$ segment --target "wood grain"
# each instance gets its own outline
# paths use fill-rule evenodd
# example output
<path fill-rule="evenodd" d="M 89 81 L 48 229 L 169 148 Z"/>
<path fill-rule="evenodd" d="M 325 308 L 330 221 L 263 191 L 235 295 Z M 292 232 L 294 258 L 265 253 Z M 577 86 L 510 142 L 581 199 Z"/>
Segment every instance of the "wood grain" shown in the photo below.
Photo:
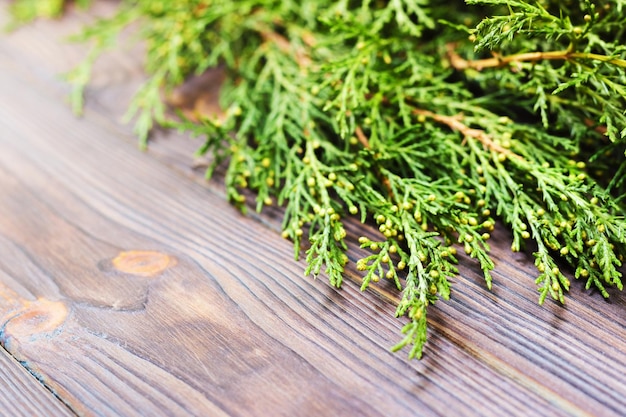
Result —
<path fill-rule="evenodd" d="M 55 75 L 78 59 L 85 47 L 61 43 L 71 28 L 89 17 L 73 14 L 62 21 L 41 22 L 0 38 L 0 291 L 0 313 L 5 329 L 0 340 L 8 351 L 80 415 L 362 415 L 366 416 L 505 415 L 620 416 L 626 407 L 626 296 L 616 291 L 608 302 L 574 283 L 565 308 L 550 302 L 538 307 L 531 259 L 525 254 L 509 254 L 510 238 L 504 233 L 495 233 L 492 246 L 497 265 L 492 292 L 487 291 L 475 263 L 463 258 L 450 302 L 440 302 L 428 312 L 432 331 L 424 360 L 408 363 L 403 354 L 393 354 L 387 349 L 397 341 L 402 321 L 393 318 L 395 293 L 387 286 L 360 294 L 355 270 L 342 290 L 330 289 L 323 276 L 316 280 L 302 276 L 303 262 L 293 262 L 291 244 L 281 238 L 274 228 L 281 211 L 245 218 L 225 202 L 219 183 L 204 183 L 190 156 L 196 144 L 181 135 L 158 132 L 148 153 L 138 151 L 129 128 L 118 122 L 126 101 L 141 80 L 137 54 L 119 53 L 103 60 L 89 91 L 85 117 L 77 120 L 64 102 L 68 89 Z M 353 239 L 368 231 L 355 222 L 348 228 Z M 99 10 L 109 13 L 107 2 Z"/>
<path fill-rule="evenodd" d="M 65 417 L 75 415 L 49 391 L 36 381 L 36 379 L 20 364 L 3 349 L 0 349 L 0 415 L 16 417 L 48 416 L 55 417 Z"/>

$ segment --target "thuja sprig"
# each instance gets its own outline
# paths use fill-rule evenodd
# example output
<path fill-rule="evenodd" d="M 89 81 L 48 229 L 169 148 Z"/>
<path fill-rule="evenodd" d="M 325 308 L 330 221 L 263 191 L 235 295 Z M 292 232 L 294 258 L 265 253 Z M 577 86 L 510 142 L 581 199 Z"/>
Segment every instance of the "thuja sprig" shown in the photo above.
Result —
<path fill-rule="evenodd" d="M 589 0 L 581 1 L 578 5 L 566 8 L 560 7 L 558 2 L 539 2 L 488 0 L 470 0 L 468 4 L 488 4 L 494 6 L 506 6 L 509 12 L 482 20 L 470 34 L 476 51 L 490 50 L 496 56 L 476 60 L 452 59 L 452 65 L 459 70 L 471 68 L 481 71 L 486 69 L 501 67 L 513 68 L 517 71 L 531 73 L 535 81 L 521 84 L 518 77 L 506 77 L 506 82 L 511 82 L 513 78 L 518 78 L 508 88 L 521 87 L 537 99 L 535 109 L 542 110 L 544 125 L 548 122 L 546 109 L 551 105 L 557 106 L 555 115 L 577 112 L 577 120 L 591 120 L 594 124 L 605 125 L 605 134 L 614 142 L 623 142 L 626 132 L 623 128 L 626 121 L 623 109 L 626 104 L 626 80 L 624 76 L 626 49 L 624 31 L 616 27 L 625 23 L 622 1 L 595 3 Z M 561 105 L 558 98 L 561 92 L 569 92 L 566 97 L 573 97 L 577 105 Z M 541 93 L 546 90 L 551 91 L 553 98 L 549 99 Z"/>
<path fill-rule="evenodd" d="M 143 145 L 154 122 L 169 125 L 204 138 L 199 153 L 213 155 L 206 177 L 228 160 L 225 178 L 228 198 L 245 210 L 247 189 L 254 190 L 256 210 L 275 203 L 284 206 L 283 236 L 293 240 L 296 257 L 305 250 L 308 274 L 326 273 L 332 285 L 341 286 L 347 258 L 345 221 L 352 216 L 379 229 L 379 237 L 359 238 L 360 245 L 371 251 L 355 265 L 363 273 L 362 290 L 382 279 L 390 279 L 402 294 L 395 315 L 409 318 L 395 351 L 409 346 L 409 357 L 421 357 L 427 334 L 427 310 L 437 299 L 450 297 L 450 279 L 457 275 L 457 247 L 476 260 L 490 289 L 494 264 L 489 255 L 489 235 L 499 223 L 512 230 L 514 251 L 533 247 L 540 303 L 549 296 L 562 302 L 570 284 L 568 269 L 606 297 L 608 285 L 622 289 L 620 265 L 626 252 L 625 207 L 626 137 L 626 23 L 622 0 L 597 3 L 587 0 L 568 6 L 557 0 L 532 1 L 476 0 L 446 2 L 315 0 L 170 1 L 125 0 L 118 14 L 93 26 L 82 37 L 93 40 L 95 52 L 77 72 L 76 84 L 84 86 L 94 58 L 131 22 L 147 45 L 146 69 L 149 77 L 131 105 Z M 220 97 L 223 115 L 196 115 L 198 120 L 184 120 L 168 115 L 162 97 L 189 76 L 220 65 L 227 75 Z"/>
<path fill-rule="evenodd" d="M 430 114 L 433 119 L 465 134 L 466 146 L 460 149 L 470 151 L 469 159 L 479 185 L 484 191 L 485 204 L 496 208 L 496 214 L 511 227 L 514 236 L 512 250 L 519 251 L 524 241 L 532 238 L 538 246 L 535 256 L 540 274 L 536 283 L 540 285 L 540 303 L 549 295 L 563 302 L 563 289 L 569 289 L 569 282 L 557 265 L 557 258 L 564 259 L 578 269 L 577 276 L 592 277 L 588 282 L 588 287 L 593 283 L 607 297 L 602 282 L 622 288 L 620 268 L 622 256 L 600 250 L 588 251 L 582 256 L 583 248 L 595 246 L 599 240 L 587 238 L 591 235 L 596 237 L 605 245 L 612 247 L 624 245 L 623 225 L 624 217 L 619 208 L 598 203 L 606 197 L 605 191 L 590 183 L 584 171 L 585 164 L 554 154 L 550 155 L 541 147 L 532 145 L 537 137 L 514 140 L 510 133 L 498 135 L 501 139 L 495 145 L 486 130 L 468 129 L 464 123 L 470 123 L 471 117 L 467 121 Z M 511 123 L 498 118 L 497 123 L 489 123 L 483 110 L 481 121 L 471 121 L 485 124 L 497 132 L 502 126 Z M 589 225 L 589 218 L 602 225 L 604 220 L 610 223 L 615 233 L 606 234 L 606 226 Z M 581 258 L 592 263 L 593 268 L 580 264 Z M 529 133 L 524 126 L 516 135 L 520 136 Z M 542 152 L 542 158 L 533 157 L 538 148 Z M 548 157 L 554 166 L 543 159 Z M 485 153 L 485 147 L 490 151 L 491 155 Z"/>

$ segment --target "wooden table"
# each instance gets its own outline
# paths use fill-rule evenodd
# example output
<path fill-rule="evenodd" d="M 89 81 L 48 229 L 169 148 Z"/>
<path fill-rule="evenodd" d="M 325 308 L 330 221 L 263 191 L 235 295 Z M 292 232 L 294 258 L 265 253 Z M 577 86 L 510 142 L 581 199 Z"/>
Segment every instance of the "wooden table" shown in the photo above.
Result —
<path fill-rule="evenodd" d="M 356 270 L 349 270 L 343 290 L 332 289 L 324 280 L 303 276 L 304 262 L 293 260 L 292 245 L 279 234 L 280 210 L 245 217 L 226 202 L 220 181 L 206 182 L 191 155 L 200 142 L 169 132 L 157 132 L 147 153 L 139 151 L 129 126 L 120 121 L 131 94 L 143 78 L 137 46 L 109 54 L 100 61 L 87 95 L 85 116 L 77 119 L 67 104 L 68 87 L 58 75 L 72 67 L 85 55 L 86 47 L 63 41 L 90 17 L 73 11 L 61 21 L 41 21 L 0 37 L 0 343 L 0 416 L 124 415 L 275 416 L 623 416 L 626 412 L 626 295 L 614 290 L 609 301 L 575 281 L 565 307 L 549 301 L 538 306 L 531 255 L 509 253 L 510 237 L 504 231 L 493 234 L 493 256 L 497 263 L 493 291 L 487 291 L 476 264 L 461 258 L 461 277 L 454 280 L 452 298 L 429 309 L 430 334 L 423 361 L 406 361 L 406 352 L 390 353 L 404 321 L 393 317 L 397 293 L 384 285 L 360 294 Z M 112 5 L 102 1 L 92 13 L 110 13 Z M 349 234 L 355 240 L 366 226 L 353 224 Z M 6 4 L 3 0 L 0 19 L 6 22 Z"/>

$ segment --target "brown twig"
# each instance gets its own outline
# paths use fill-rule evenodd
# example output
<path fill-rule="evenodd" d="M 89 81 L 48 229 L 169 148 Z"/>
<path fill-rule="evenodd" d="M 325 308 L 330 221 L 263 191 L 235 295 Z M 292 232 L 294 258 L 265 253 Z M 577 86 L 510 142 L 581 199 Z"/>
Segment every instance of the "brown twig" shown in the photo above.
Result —
<path fill-rule="evenodd" d="M 495 54 L 492 58 L 481 59 L 477 60 L 467 60 L 463 58 L 456 52 L 454 44 L 447 44 L 447 55 L 452 67 L 458 70 L 474 69 L 480 71 L 486 68 L 500 68 L 512 64 L 522 62 L 533 62 L 543 60 L 565 60 L 569 58 L 570 51 L 531 52 L 505 56 Z"/>
<path fill-rule="evenodd" d="M 544 60 L 562 60 L 583 59 L 600 61 L 626 68 L 626 60 L 604 55 L 591 53 L 576 52 L 571 48 L 564 50 L 541 52 L 530 52 L 503 56 L 495 54 L 492 58 L 481 59 L 477 60 L 466 60 L 456 53 L 456 44 L 450 42 L 447 46 L 447 53 L 449 61 L 453 68 L 460 70 L 473 69 L 480 71 L 486 68 L 498 68 L 517 63 L 526 62 L 534 62 Z"/>
<path fill-rule="evenodd" d="M 366 149 L 370 149 L 370 146 L 368 138 L 366 136 L 360 126 L 356 126 L 355 132 L 356 136 L 359 141 Z"/>
<path fill-rule="evenodd" d="M 605 136 L 608 130 L 606 126 L 604 125 L 596 125 L 596 123 L 592 120 L 588 118 L 584 118 L 584 122 L 587 127 L 592 128 L 597 132 Z"/>
<path fill-rule="evenodd" d="M 437 114 L 427 110 L 419 109 L 413 109 L 413 114 L 420 116 L 427 117 L 439 123 L 446 125 L 452 130 L 457 131 L 463 135 L 464 139 L 471 138 L 475 139 L 482 143 L 484 147 L 502 154 L 508 157 L 512 157 L 522 160 L 521 156 L 502 146 L 493 140 L 484 130 L 472 128 L 462 122 L 463 115 L 448 116 Z"/>
<path fill-rule="evenodd" d="M 311 65 L 312 61 L 306 52 L 301 48 L 293 48 L 288 39 L 282 35 L 270 30 L 260 30 L 261 37 L 267 42 L 271 42 L 277 46 L 281 52 L 288 54 L 293 51 L 297 63 L 301 69 L 306 69 Z M 303 41 L 308 44 L 313 40 L 308 38 Z"/>

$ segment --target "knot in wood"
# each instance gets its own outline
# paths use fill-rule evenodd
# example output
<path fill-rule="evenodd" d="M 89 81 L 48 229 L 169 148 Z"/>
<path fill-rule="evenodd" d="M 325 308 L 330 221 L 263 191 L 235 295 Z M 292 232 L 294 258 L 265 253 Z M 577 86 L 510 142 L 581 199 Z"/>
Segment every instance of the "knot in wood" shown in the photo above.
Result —
<path fill-rule="evenodd" d="M 148 277 L 154 276 L 162 272 L 169 267 L 175 265 L 175 259 L 167 254 L 155 251 L 147 251 L 135 250 L 122 252 L 112 260 L 113 267 L 118 271 L 134 275 Z"/>
<path fill-rule="evenodd" d="M 27 301 L 24 302 L 24 309 L 19 312 L 15 317 L 9 320 L 5 327 L 5 338 L 14 338 L 18 340 L 35 335 L 50 334 L 58 330 L 65 321 L 69 313 L 66 304 L 60 301 L 52 301 L 44 298 L 40 298 L 33 302 Z"/>

